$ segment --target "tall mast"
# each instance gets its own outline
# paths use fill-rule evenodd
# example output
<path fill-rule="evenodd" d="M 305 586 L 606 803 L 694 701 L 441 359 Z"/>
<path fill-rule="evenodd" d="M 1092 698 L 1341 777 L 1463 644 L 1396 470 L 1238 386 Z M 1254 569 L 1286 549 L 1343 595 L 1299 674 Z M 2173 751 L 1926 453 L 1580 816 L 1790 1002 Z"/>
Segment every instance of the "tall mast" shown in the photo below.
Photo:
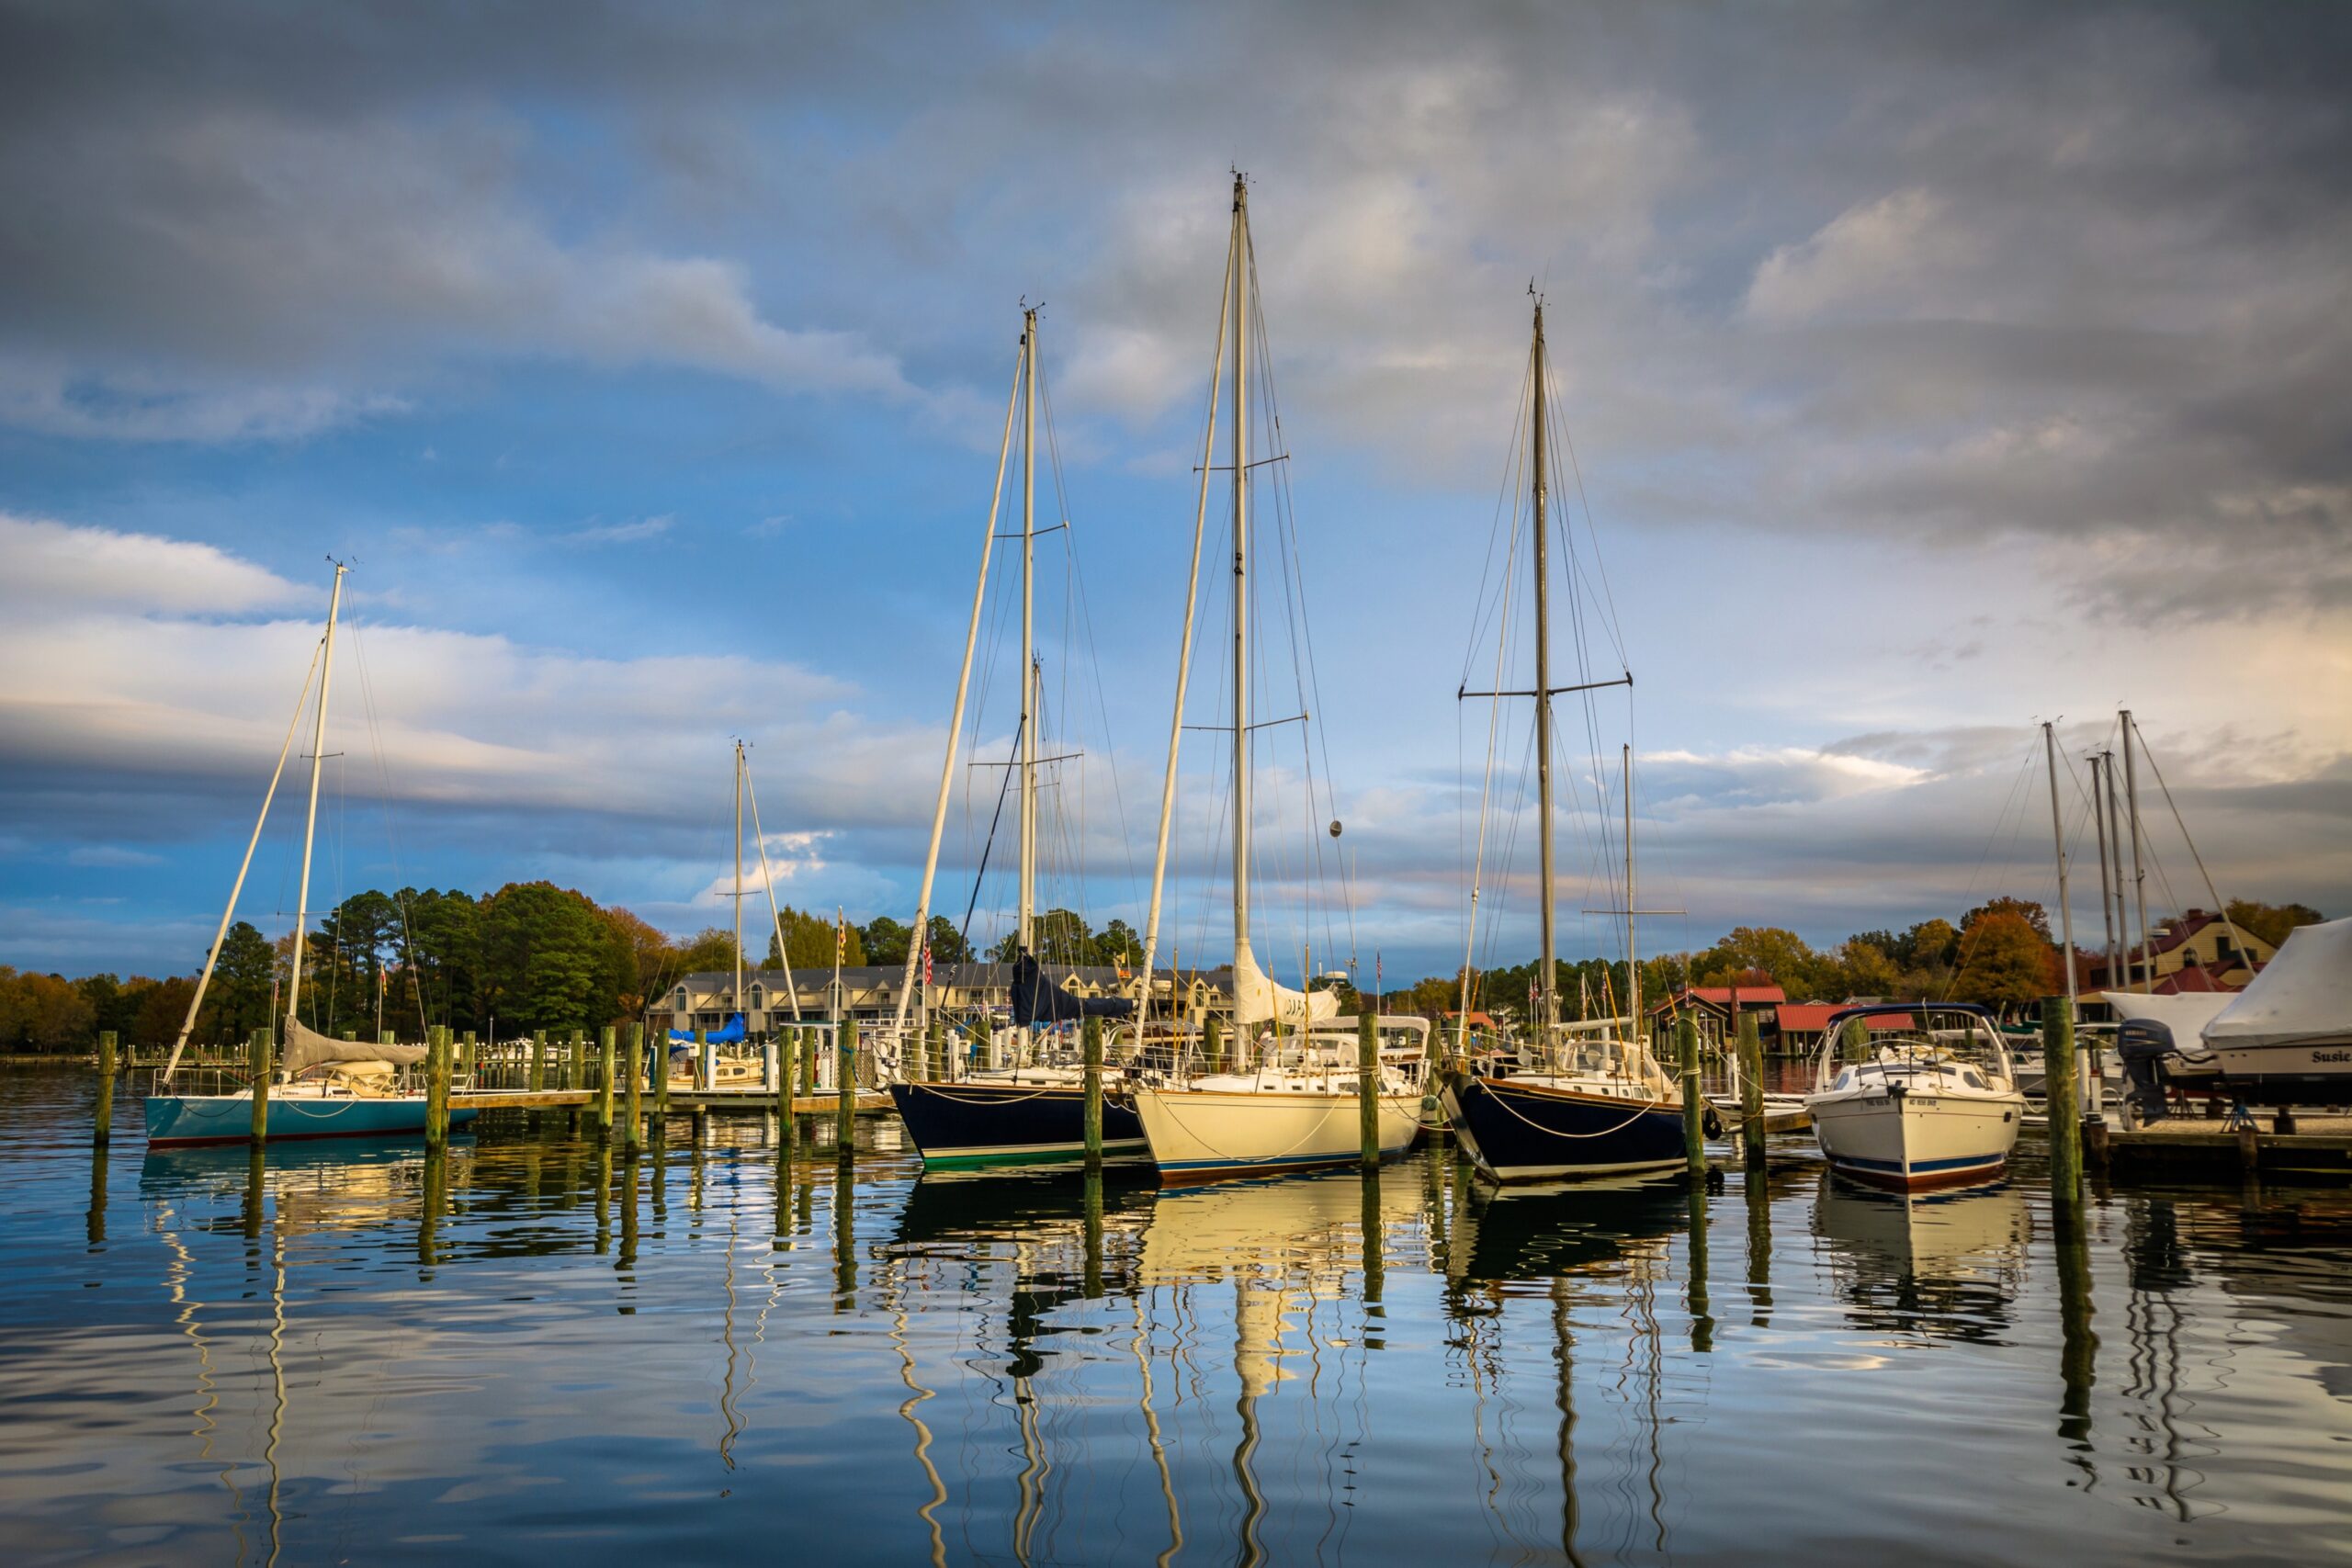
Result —
<path fill-rule="evenodd" d="M 1017 948 L 1023 953 L 1033 952 L 1034 886 L 1036 856 L 1035 784 L 1036 740 L 1034 633 L 1034 559 L 1035 483 L 1035 411 L 1037 311 L 1024 308 L 1023 349 L 1023 480 L 1021 636 L 1020 795 L 1019 881 L 1017 898 Z"/>
<path fill-rule="evenodd" d="M 2071 1019 L 2076 1010 L 2077 989 L 2065 844 L 2062 824 L 2053 725 L 2046 720 L 2042 725 L 2047 761 L 2064 951 L 2062 956 L 2065 971 L 2065 988 Z"/>
<path fill-rule="evenodd" d="M 1246 179 L 1236 174 L 1233 202 L 1235 285 L 1233 288 L 1234 373 L 1232 465 L 1234 473 L 1233 547 L 1233 605 L 1234 642 L 1233 683 L 1234 827 L 1232 891 L 1236 979 L 1251 957 L 1250 931 L 1250 754 L 1248 625 L 1248 410 L 1246 389 L 1250 276 Z"/>
<path fill-rule="evenodd" d="M 1635 897 L 1633 839 L 1634 815 L 1631 779 L 1631 750 L 1629 742 L 1623 744 L 1622 753 L 1623 804 L 1623 837 L 1628 962 L 1628 1025 L 1638 1033 L 1641 1028 L 1641 981 L 1635 939 L 1635 913 L 1638 907 Z"/>
<path fill-rule="evenodd" d="M 1227 320 L 1238 262 L 1230 244 L 1220 304 L 1219 328 L 1213 365 L 1184 617 L 1180 640 L 1179 663 L 1144 942 L 1142 1002 L 1137 1012 L 1146 1017 L 1149 1010 L 1162 911 L 1163 895 L 1176 794 L 1179 753 L 1189 681 L 1207 504 L 1214 458 L 1218 407 L 1222 392 Z M 1177 995 L 1171 978 L 1171 1003 Z"/>
<path fill-rule="evenodd" d="M 328 621 L 323 638 L 301 869 L 286 1015 L 290 1038 L 291 1025 L 299 1019 L 299 1002 L 306 939 L 307 905 L 323 754 L 323 728 L 327 710 L 332 671 L 332 657 L 343 581 L 347 568 L 336 562 Z"/>
<path fill-rule="evenodd" d="M 2110 983 L 2115 988 L 2128 990 L 2131 985 L 2127 959 L 2130 947 L 2129 914 L 2124 893 L 2124 831 L 2120 797 L 2118 793 L 2116 758 L 2111 750 L 2105 753 L 2105 789 L 2112 843 L 2111 887 L 2116 926 L 2116 949 L 2110 967 Z"/>
<path fill-rule="evenodd" d="M 1537 1021 L 1543 1040 L 1549 1042 L 1557 1021 L 1555 944 L 1554 807 L 1552 767 L 1546 501 L 1545 353 L 1542 300 L 1534 304 L 1532 346 L 1532 503 L 1535 635 L 1535 742 L 1539 792 L 1540 948 Z M 1627 905 L 1629 924 L 1634 908 L 1629 879 Z"/>
<path fill-rule="evenodd" d="M 2148 923 L 2141 821 L 2136 787 L 2136 776 L 2132 742 L 2134 726 L 2130 709 L 2120 711 L 2132 874 L 2140 940 L 2142 990 L 2152 995 L 2154 962 Z"/>
<path fill-rule="evenodd" d="M 2109 852 L 2107 810 L 2104 790 L 2104 761 L 2101 753 L 2091 753 L 2087 760 L 2091 774 L 2091 790 L 2097 832 L 2099 864 L 2098 883 L 2103 931 L 2103 954 L 2107 962 L 2107 972 L 2109 984 L 2115 984 L 2116 948 L 2114 911 L 2109 897 Z"/>
<path fill-rule="evenodd" d="M 1015 378 L 1009 397 L 967 636 L 917 906 L 914 939 L 910 942 L 894 1016 L 894 1032 L 903 1026 L 931 918 L 931 905 L 956 772 L 956 765 L 1002 496 L 1002 489 L 1020 392 L 1026 372 L 1026 330 L 1017 350 Z M 786 982 L 794 996 L 794 1019 L 798 1020 L 797 987 L 793 987 L 786 960 Z M 758 827 L 755 791 L 752 796 L 755 835 Z M 782 931 L 778 916 L 778 943 L 782 947 Z"/>
<path fill-rule="evenodd" d="M 733 1007 L 743 1014 L 747 1031 L 749 1025 L 748 1010 L 744 998 L 744 958 L 742 931 L 743 869 L 742 839 L 743 793 L 745 772 L 744 744 L 739 738 L 735 742 L 734 805 L 734 886 L 733 890 L 735 955 L 734 987 L 731 998 Z"/>

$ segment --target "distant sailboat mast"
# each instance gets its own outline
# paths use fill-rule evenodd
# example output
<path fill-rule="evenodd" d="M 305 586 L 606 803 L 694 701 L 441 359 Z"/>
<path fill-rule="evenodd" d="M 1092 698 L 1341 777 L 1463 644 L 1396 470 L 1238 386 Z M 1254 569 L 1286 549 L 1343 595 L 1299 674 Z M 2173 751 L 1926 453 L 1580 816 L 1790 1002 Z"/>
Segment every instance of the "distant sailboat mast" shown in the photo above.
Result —
<path fill-rule="evenodd" d="M 1532 505 L 1535 632 L 1534 731 L 1539 798 L 1540 954 L 1536 1021 L 1540 1039 L 1549 1042 L 1558 1022 L 1555 928 L 1555 805 L 1552 763 L 1546 506 L 1545 391 L 1546 365 L 1543 304 L 1539 298 L 1534 305 L 1532 339 Z"/>
<path fill-rule="evenodd" d="M 343 581 L 347 567 L 336 562 L 329 615 L 323 639 L 305 831 L 286 1016 L 288 1038 L 299 1021 L 299 1005 L 306 940 L 307 907 L 323 756 L 323 728 L 328 707 L 334 645 Z"/>

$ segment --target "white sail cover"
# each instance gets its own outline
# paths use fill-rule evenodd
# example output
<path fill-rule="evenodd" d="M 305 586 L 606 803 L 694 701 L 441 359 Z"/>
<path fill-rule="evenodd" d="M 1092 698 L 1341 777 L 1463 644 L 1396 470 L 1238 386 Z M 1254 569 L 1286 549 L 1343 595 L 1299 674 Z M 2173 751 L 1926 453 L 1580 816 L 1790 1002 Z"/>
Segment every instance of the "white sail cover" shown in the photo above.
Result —
<path fill-rule="evenodd" d="M 1233 970 L 1233 1001 L 1235 1021 L 1238 1026 L 1246 1027 L 1274 1020 L 1287 1026 L 1305 1026 L 1338 1016 L 1339 998 L 1329 992 L 1311 993 L 1284 987 L 1264 973 L 1254 959 L 1254 954 L 1246 946 L 1237 956 Z"/>
<path fill-rule="evenodd" d="M 2352 917 L 2294 929 L 2271 962 L 2204 1028 L 2203 1040 L 2217 1050 L 2285 1046 L 2352 1039 Z"/>
<path fill-rule="evenodd" d="M 2239 993 L 2226 992 L 2159 995 L 2103 990 L 2099 995 L 2114 1010 L 2118 1020 L 2149 1019 L 2168 1026 L 2178 1044 L 2190 1045 L 2200 1037 L 2202 1030 L 2220 1013 L 2238 999 Z"/>
<path fill-rule="evenodd" d="M 287 1021 L 283 1066 L 288 1075 L 297 1075 L 315 1066 L 345 1062 L 382 1062 L 396 1065 L 410 1065 L 424 1061 L 427 1048 L 421 1044 L 390 1044 L 335 1039 L 320 1033 L 293 1020 Z"/>

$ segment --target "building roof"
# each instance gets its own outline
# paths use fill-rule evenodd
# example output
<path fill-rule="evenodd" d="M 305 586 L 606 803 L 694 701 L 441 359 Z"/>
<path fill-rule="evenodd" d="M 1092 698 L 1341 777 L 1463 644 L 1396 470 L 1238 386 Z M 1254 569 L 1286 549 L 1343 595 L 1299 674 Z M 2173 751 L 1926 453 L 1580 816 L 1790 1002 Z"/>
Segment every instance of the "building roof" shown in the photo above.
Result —
<path fill-rule="evenodd" d="M 2215 971 L 2199 964 L 2190 964 L 2154 981 L 2154 994 L 2166 995 L 2234 993 L 2243 990 L 2242 987 L 2225 983 Z M 2257 972 L 2264 966 L 2256 964 Z"/>
<path fill-rule="evenodd" d="M 1785 1003 L 1787 998 L 1783 988 L 1776 984 L 1736 987 L 1679 987 L 1648 1009 L 1652 1015 L 1702 1002 L 1723 1010 L 1728 1010 L 1736 995 L 1742 1009 Z"/>

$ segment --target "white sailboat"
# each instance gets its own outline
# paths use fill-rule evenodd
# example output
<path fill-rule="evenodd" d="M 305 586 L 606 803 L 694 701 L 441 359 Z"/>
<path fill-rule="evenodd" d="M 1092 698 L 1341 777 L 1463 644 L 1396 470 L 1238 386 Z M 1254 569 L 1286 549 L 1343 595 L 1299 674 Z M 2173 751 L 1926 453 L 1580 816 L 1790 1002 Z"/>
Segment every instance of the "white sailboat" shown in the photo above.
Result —
<path fill-rule="evenodd" d="M 272 1140 L 423 1134 L 425 1126 L 425 1096 L 394 1089 L 396 1067 L 423 1062 L 425 1046 L 335 1040 L 309 1028 L 300 1019 L 309 891 L 336 628 L 345 566 L 337 562 L 325 628 L 313 664 L 318 679 L 308 805 L 280 1060 L 274 1070 L 262 1133 Z M 251 1142 L 254 1133 L 254 1089 L 209 1095 L 169 1091 L 209 988 L 309 694 L 307 677 L 253 833 L 194 996 L 155 1091 L 144 1100 L 150 1147 Z M 462 1126 L 477 1115 L 472 1109 L 451 1108 L 449 1124 Z"/>
<path fill-rule="evenodd" d="M 1220 381 L 1228 331 L 1232 346 L 1231 468 L 1233 478 L 1232 850 L 1232 1003 L 1238 1070 L 1197 1074 L 1184 1062 L 1165 1081 L 1137 1083 L 1133 1100 L 1154 1160 L 1165 1179 L 1211 1179 L 1346 1163 L 1361 1156 L 1359 1076 L 1353 1035 L 1333 1026 L 1339 1003 L 1329 992 L 1284 987 L 1265 970 L 1252 948 L 1250 923 L 1252 804 L 1250 636 L 1250 474 L 1248 383 L 1252 266 L 1245 179 L 1236 175 L 1217 356 Z M 1396 1044 L 1379 1051 L 1378 1142 L 1383 1154 L 1402 1153 L 1419 1131 L 1421 1056 L 1417 1048 Z M 1158 940 L 1159 894 L 1174 789 L 1176 738 L 1181 731 L 1183 685 L 1180 679 L 1146 952 L 1147 976 Z M 1208 441 L 1214 450 L 1217 409 L 1212 400 Z M 1189 652 L 1192 607 L 1188 603 L 1185 647 Z"/>

